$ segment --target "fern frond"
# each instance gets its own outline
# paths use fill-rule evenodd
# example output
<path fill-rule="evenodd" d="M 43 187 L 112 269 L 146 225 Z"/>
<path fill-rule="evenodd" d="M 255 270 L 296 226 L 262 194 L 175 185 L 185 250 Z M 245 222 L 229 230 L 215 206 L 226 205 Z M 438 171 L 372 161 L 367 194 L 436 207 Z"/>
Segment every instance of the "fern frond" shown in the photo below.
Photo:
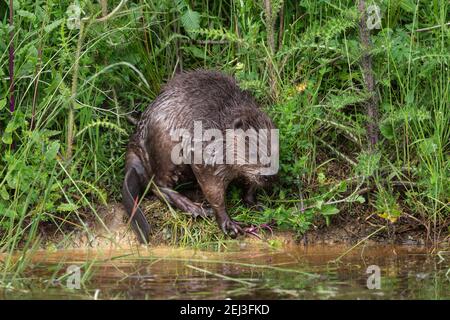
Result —
<path fill-rule="evenodd" d="M 191 30 L 192 33 L 199 34 L 206 37 L 207 39 L 214 40 L 226 40 L 232 42 L 237 42 L 241 43 L 243 41 L 234 33 L 229 31 L 222 28 L 218 29 L 212 29 L 200 28 L 195 30 Z"/>
<path fill-rule="evenodd" d="M 349 93 L 338 95 L 330 95 L 327 100 L 326 105 L 329 108 L 335 111 L 337 111 L 349 105 L 351 105 L 358 104 L 363 102 L 367 99 L 367 95 L 366 94 L 351 92 L 353 93 Z"/>
<path fill-rule="evenodd" d="M 86 131 L 92 128 L 97 127 L 102 127 L 113 130 L 122 135 L 127 135 L 126 131 L 115 124 L 105 120 L 98 120 L 100 121 L 95 121 L 89 124 L 79 131 L 75 136 L 76 139 L 78 137 Z"/>

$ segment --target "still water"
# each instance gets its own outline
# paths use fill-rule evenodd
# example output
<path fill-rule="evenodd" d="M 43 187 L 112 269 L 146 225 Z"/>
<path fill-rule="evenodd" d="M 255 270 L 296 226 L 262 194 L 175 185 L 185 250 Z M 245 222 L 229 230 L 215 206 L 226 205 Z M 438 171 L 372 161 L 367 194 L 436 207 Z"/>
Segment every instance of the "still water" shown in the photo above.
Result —
<path fill-rule="evenodd" d="M 3 273 L 0 284 L 0 298 L 5 299 L 223 299 L 227 298 L 236 299 L 450 299 L 450 252 L 416 247 L 382 245 L 360 246 L 349 251 L 349 247 L 335 246 L 289 246 L 281 248 L 273 248 L 263 245 L 229 243 L 226 249 L 217 252 L 160 247 L 148 249 L 118 250 L 74 250 L 51 252 L 34 252 L 22 273 Z"/>

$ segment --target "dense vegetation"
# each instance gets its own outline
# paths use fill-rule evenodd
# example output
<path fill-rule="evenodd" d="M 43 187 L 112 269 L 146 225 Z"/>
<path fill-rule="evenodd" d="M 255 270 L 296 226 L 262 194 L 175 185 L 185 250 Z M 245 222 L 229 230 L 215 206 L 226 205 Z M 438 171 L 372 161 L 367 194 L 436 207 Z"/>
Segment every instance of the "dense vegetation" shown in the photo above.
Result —
<path fill-rule="evenodd" d="M 333 224 L 337 215 L 368 218 L 376 226 L 391 226 L 402 222 L 423 228 L 430 240 L 448 235 L 450 181 L 449 138 L 450 100 L 449 69 L 450 55 L 449 2 L 440 0 L 395 0 L 365 1 L 366 8 L 375 3 L 380 10 L 381 27 L 370 30 L 370 47 L 362 41 L 361 13 L 354 1 L 301 0 L 295 1 L 272 0 L 208 1 L 169 0 L 102 1 L 0 0 L 0 236 L 10 249 L 27 239 L 31 243 L 43 225 L 62 233 L 67 228 L 83 228 L 86 215 L 97 215 L 98 205 L 120 200 L 125 146 L 133 127 L 129 120 L 138 116 L 158 93 L 160 86 L 177 71 L 198 68 L 215 68 L 235 76 L 243 88 L 250 90 L 280 128 L 281 168 L 279 184 L 260 198 L 268 208 L 260 214 L 240 205 L 237 190 L 231 189 L 229 203 L 238 219 L 251 223 L 270 223 L 302 233 L 315 224 Z M 376 83 L 373 89 L 366 82 L 372 70 Z"/>

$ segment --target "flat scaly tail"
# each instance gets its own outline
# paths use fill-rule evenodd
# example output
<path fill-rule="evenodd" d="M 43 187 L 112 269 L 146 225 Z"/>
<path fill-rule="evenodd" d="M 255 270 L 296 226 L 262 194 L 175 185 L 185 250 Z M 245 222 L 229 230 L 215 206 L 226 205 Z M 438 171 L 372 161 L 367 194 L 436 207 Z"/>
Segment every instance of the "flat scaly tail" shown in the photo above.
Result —
<path fill-rule="evenodd" d="M 149 242 L 150 226 L 143 212 L 138 205 L 145 187 L 142 182 L 142 175 L 138 174 L 144 170 L 141 165 L 136 168 L 136 164 L 129 167 L 126 172 L 122 190 L 123 204 L 131 220 L 131 224 L 138 237 L 140 242 L 146 244 Z"/>

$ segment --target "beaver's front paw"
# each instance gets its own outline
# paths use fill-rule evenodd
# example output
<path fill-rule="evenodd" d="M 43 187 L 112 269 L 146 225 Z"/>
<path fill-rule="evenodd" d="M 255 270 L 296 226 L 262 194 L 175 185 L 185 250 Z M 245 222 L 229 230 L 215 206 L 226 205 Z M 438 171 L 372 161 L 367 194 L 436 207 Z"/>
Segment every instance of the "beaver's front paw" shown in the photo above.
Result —
<path fill-rule="evenodd" d="M 227 218 L 219 224 L 223 232 L 227 235 L 234 239 L 235 238 L 239 235 L 241 235 L 245 234 L 245 231 L 240 227 L 238 223 L 234 221 L 229 218 Z"/>

